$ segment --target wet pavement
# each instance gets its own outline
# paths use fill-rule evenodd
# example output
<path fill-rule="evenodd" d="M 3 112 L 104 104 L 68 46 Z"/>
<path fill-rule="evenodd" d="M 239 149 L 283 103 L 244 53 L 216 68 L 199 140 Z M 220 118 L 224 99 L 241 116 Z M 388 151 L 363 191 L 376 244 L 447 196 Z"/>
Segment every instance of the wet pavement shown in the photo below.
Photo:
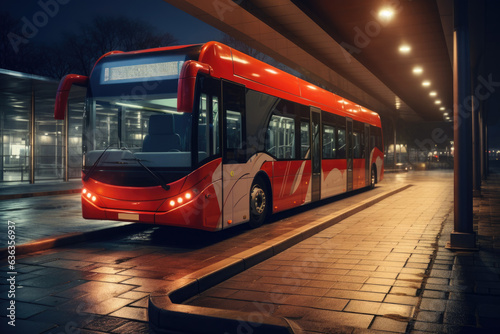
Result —
<path fill-rule="evenodd" d="M 17 245 L 35 241 L 39 239 L 52 237 L 70 233 L 95 231 L 107 227 L 123 226 L 131 223 L 123 222 L 109 221 L 87 220 L 82 218 L 80 194 L 69 194 L 10 199 L 4 200 L 0 200 L 0 221 L 4 227 L 9 221 L 14 222 L 16 227 L 16 243 Z M 5 230 L 0 232 L 0 248 L 6 247 L 8 239 L 7 229 L 5 226 Z"/>
<path fill-rule="evenodd" d="M 44 180 L 42 181 L 36 180 L 36 183 L 18 182 L 0 182 L 0 200 L 33 197 L 53 195 L 64 194 L 79 193 L 82 187 L 82 183 L 81 179 L 73 179 L 69 181 L 51 180 Z"/>
<path fill-rule="evenodd" d="M 6 311 L 0 314 L 0 333 L 147 333 L 151 331 L 147 316 L 148 296 L 151 292 L 165 289 L 196 271 L 222 262 L 229 257 L 266 242 L 344 208 L 405 184 L 413 184 L 409 188 L 351 216 L 273 257 L 200 294 L 186 303 L 220 309 L 242 310 L 255 315 L 267 313 L 291 318 L 308 333 L 495 333 L 500 325 L 500 177 L 493 174 L 483 189 L 483 197 L 475 200 L 475 228 L 478 233 L 479 252 L 453 252 L 443 248 L 453 227 L 452 196 L 452 171 L 392 173 L 375 189 L 327 203 L 279 215 L 272 222 L 254 230 L 241 226 L 217 233 L 168 228 L 150 227 L 140 231 L 108 237 L 102 240 L 71 245 L 16 257 L 15 269 L 16 332 L 7 324 Z M 1 268 L 0 308 L 6 310 L 9 305 L 10 267 Z M 25 235 L 40 233 L 26 218 Z M 50 220 L 68 220 L 54 214 Z M 37 217 L 36 208 L 32 210 L 29 217 Z M 55 208 L 47 211 L 65 212 Z M 17 211 L 2 211 L 8 215 Z"/>
<path fill-rule="evenodd" d="M 436 248 L 436 253 L 429 265 L 428 272 L 428 277 L 424 282 L 418 311 L 409 327 L 415 332 L 467 333 L 498 333 L 500 329 L 500 174 L 498 169 L 496 174 L 492 174 L 482 187 L 482 196 L 474 198 L 474 230 L 477 235 L 477 243 L 478 251 L 450 251 L 445 248 L 453 228 L 453 212 L 449 215 L 445 223 Z"/>
<path fill-rule="evenodd" d="M 500 219 L 500 174 L 493 175 L 483 188 L 483 197 L 475 199 L 475 222 L 479 251 L 450 251 L 444 247 L 453 228 L 453 174 L 445 172 L 418 173 L 396 176 L 411 181 L 412 187 L 356 214 L 242 273 L 186 301 L 186 305 L 245 311 L 249 320 L 265 316 L 285 317 L 294 321 L 307 333 L 495 333 L 500 329 Z"/>
<path fill-rule="evenodd" d="M 101 240 L 76 244 L 16 257 L 15 267 L 2 266 L 0 273 L 2 277 L 0 288 L 0 308 L 6 310 L 11 300 L 7 295 L 12 288 L 6 278 L 15 277 L 16 333 L 63 333 L 68 332 L 93 333 L 138 333 L 150 331 L 147 319 L 147 299 L 150 292 L 169 286 L 173 282 L 189 274 L 305 225 L 313 220 L 400 186 L 403 182 L 385 182 L 374 190 L 361 192 L 353 196 L 343 196 L 331 201 L 278 215 L 270 223 L 252 231 L 245 226 L 237 226 L 225 231 L 215 233 L 166 227 L 151 227 L 139 232 L 116 236 Z M 63 234 L 68 226 L 72 229 L 86 229 L 85 221 L 77 227 L 68 223 L 80 220 L 76 207 L 79 200 L 66 195 L 14 200 L 10 210 L 3 204 L 10 201 L 2 201 L 3 214 L 2 219 L 16 220 L 16 235 L 27 239 L 52 233 Z M 0 315 L 4 319 L 0 324 L 0 332 L 12 332 L 5 312 Z M 101 227 L 107 227 L 107 222 L 101 222 Z M 46 215 L 40 215 L 40 211 L 45 211 Z M 48 209 L 40 210 L 44 205 Z M 14 269 L 16 274 L 10 274 Z"/>
<path fill-rule="evenodd" d="M 429 262 L 435 251 L 437 239 L 452 207 L 453 193 L 452 172 L 435 172 L 424 176 L 420 173 L 400 175 L 394 177 L 411 179 L 413 186 L 356 214 L 238 275 L 208 290 L 186 302 L 190 305 L 245 311 L 254 319 L 258 315 L 270 315 L 292 319 L 306 332 L 319 333 L 353 332 L 357 329 L 368 329 L 381 332 L 404 332 L 417 310 L 419 295 Z"/>

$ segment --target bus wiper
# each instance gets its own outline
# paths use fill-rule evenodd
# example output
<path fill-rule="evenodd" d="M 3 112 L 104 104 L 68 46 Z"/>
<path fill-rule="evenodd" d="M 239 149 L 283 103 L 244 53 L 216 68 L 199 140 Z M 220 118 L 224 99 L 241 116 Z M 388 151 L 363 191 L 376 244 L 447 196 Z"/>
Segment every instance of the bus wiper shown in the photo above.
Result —
<path fill-rule="evenodd" d="M 107 146 L 99 156 L 94 163 L 90 168 L 91 169 L 87 172 L 83 178 L 83 181 L 87 182 L 90 177 L 95 171 L 100 161 L 104 154 L 114 143 L 112 143 Z"/>
<path fill-rule="evenodd" d="M 147 171 L 157 182 L 165 191 L 169 191 L 170 190 L 170 186 L 165 184 L 165 183 L 161 178 L 160 176 L 145 165 L 141 161 L 146 161 L 136 157 L 134 153 L 126 147 L 122 147 L 121 149 L 127 151 L 132 154 L 133 158 L 129 158 L 121 159 L 122 160 L 128 160 L 135 161 Z"/>

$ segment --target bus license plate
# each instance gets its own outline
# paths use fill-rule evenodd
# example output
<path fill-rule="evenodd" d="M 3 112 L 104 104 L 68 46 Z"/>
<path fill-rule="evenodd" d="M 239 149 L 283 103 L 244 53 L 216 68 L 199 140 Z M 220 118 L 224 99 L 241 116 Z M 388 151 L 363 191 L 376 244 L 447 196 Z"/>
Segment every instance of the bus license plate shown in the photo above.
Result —
<path fill-rule="evenodd" d="M 133 220 L 138 221 L 139 219 L 139 214 L 123 213 L 118 213 L 118 219 L 123 220 Z"/>

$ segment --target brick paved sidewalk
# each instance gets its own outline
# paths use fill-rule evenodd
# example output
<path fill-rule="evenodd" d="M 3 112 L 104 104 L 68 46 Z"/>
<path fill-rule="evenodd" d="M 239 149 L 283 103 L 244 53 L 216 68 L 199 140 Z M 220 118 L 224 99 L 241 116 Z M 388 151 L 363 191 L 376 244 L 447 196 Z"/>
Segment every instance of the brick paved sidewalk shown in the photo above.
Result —
<path fill-rule="evenodd" d="M 423 299 L 421 287 L 426 279 L 428 284 L 439 282 L 427 277 L 427 271 L 436 252 L 438 239 L 452 208 L 453 192 L 452 173 L 432 182 L 422 182 L 363 211 L 323 231 L 276 256 L 193 298 L 186 304 L 250 312 L 249 319 L 256 319 L 259 315 L 266 314 L 293 319 L 308 333 L 358 332 L 362 329 L 384 332 L 405 332 L 410 323 L 419 328 L 419 322 L 413 323 L 417 308 L 435 304 Z"/>
<path fill-rule="evenodd" d="M 463 333 L 498 333 L 500 329 L 500 174 L 492 174 L 482 187 L 482 198 L 474 198 L 474 229 L 477 234 L 477 245 L 480 251 L 474 252 L 453 252 L 443 248 L 449 240 L 450 233 L 453 229 L 453 213 L 447 220 L 435 259 L 430 267 L 429 277 L 424 285 L 418 314 L 415 322 L 411 324 L 412 333 L 428 332 Z"/>
<path fill-rule="evenodd" d="M 295 210 L 273 216 L 275 221 L 254 230 L 242 225 L 217 233 L 213 233 L 169 227 L 151 227 L 141 232 L 119 235 L 82 243 L 71 244 L 34 253 L 16 256 L 15 270 L 16 292 L 16 327 L 8 326 L 7 309 L 12 299 L 8 297 L 10 270 L 6 262 L 0 267 L 0 308 L 4 310 L 0 315 L 0 333 L 41 333 L 48 334 L 71 333 L 149 333 L 147 314 L 148 296 L 152 291 L 169 287 L 181 278 L 230 258 L 235 255 L 302 228 L 312 222 L 329 216 L 334 212 L 349 208 L 402 187 L 405 182 L 395 181 L 379 185 L 373 190 L 360 192 L 354 196 L 345 196 L 332 201 Z M 9 219 L 16 220 L 16 243 L 20 232 L 24 230 L 31 236 L 30 218 L 24 218 L 25 225 L 20 217 L 9 215 Z M 37 203 L 41 209 L 49 197 L 23 199 L 22 203 Z M 78 198 L 66 201 L 59 200 L 59 205 L 64 206 L 61 212 L 67 212 L 69 204 Z M 36 225 L 37 233 L 51 231 L 44 226 Z M 63 223 L 63 219 L 56 220 L 52 217 L 54 227 Z M 76 218 L 68 218 L 68 223 L 75 223 Z M 11 210 L 14 214 L 22 210 Z"/>
<path fill-rule="evenodd" d="M 482 197 L 474 200 L 475 223 L 479 252 L 454 252 L 444 248 L 453 229 L 453 189 L 452 174 L 437 182 L 422 182 L 359 213 L 272 258 L 186 302 L 186 304 L 226 309 L 247 311 L 251 320 L 264 313 L 293 319 L 308 333 L 388 333 L 494 333 L 500 330 L 500 174 L 493 174 L 483 187 Z"/>

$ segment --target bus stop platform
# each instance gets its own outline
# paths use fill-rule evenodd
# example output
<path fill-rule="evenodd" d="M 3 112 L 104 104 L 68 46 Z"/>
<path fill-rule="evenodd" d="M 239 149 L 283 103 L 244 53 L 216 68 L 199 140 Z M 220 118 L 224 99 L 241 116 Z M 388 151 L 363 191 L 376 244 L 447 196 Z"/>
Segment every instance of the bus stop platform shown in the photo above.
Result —
<path fill-rule="evenodd" d="M 482 189 L 482 197 L 474 199 L 474 221 L 478 251 L 452 251 L 445 248 L 453 227 L 453 172 L 435 171 L 431 174 L 423 172 L 416 174 L 422 176 L 415 184 L 337 223 L 254 265 L 249 261 L 247 270 L 237 270 L 241 263 L 226 261 L 213 268 L 207 268 L 196 277 L 191 276 L 173 283 L 171 287 L 152 293 L 149 303 L 149 321 L 154 329 L 174 332 L 187 327 L 191 333 L 233 332 L 238 333 L 495 333 L 500 329 L 500 174 L 492 174 Z M 231 278 L 217 282 L 216 273 L 226 272 Z M 299 219 L 310 219 L 311 213 L 304 213 Z M 252 253 L 254 261 L 259 253 Z"/>

